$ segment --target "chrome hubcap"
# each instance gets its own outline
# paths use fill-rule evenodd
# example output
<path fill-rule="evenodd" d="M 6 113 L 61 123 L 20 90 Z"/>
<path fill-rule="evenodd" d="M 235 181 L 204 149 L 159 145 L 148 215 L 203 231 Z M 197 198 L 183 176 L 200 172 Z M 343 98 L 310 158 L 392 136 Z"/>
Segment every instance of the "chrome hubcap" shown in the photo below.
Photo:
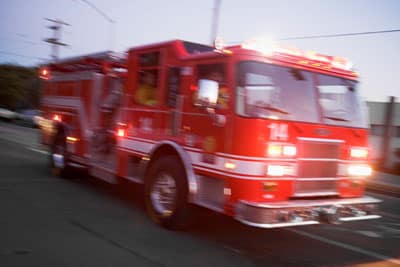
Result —
<path fill-rule="evenodd" d="M 150 196 L 152 204 L 157 213 L 168 216 L 172 214 L 174 209 L 174 205 L 176 196 L 176 185 L 175 181 L 172 176 L 164 173 L 158 176 L 155 180 L 152 186 Z"/>
<path fill-rule="evenodd" d="M 54 162 L 54 167 L 62 169 L 65 165 L 64 158 L 64 148 L 61 146 L 57 146 L 52 154 L 53 164 Z"/>

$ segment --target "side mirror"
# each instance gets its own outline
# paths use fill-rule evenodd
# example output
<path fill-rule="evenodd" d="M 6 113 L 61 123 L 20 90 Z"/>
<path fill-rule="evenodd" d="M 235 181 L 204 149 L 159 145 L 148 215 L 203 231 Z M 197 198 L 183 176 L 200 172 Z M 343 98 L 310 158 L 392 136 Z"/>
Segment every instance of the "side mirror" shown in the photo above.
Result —
<path fill-rule="evenodd" d="M 198 83 L 198 93 L 196 101 L 196 105 L 198 106 L 205 107 L 215 107 L 217 103 L 218 95 L 218 91 L 219 85 L 218 87 L 218 82 L 211 80 L 204 79 L 200 79 Z"/>
<path fill-rule="evenodd" d="M 226 119 L 225 115 L 216 114 L 215 108 L 217 104 L 219 87 L 218 82 L 211 80 L 204 79 L 200 79 L 198 85 L 198 93 L 195 105 L 201 107 L 205 109 L 212 120 L 214 125 L 218 127 L 224 127 L 226 123 Z"/>

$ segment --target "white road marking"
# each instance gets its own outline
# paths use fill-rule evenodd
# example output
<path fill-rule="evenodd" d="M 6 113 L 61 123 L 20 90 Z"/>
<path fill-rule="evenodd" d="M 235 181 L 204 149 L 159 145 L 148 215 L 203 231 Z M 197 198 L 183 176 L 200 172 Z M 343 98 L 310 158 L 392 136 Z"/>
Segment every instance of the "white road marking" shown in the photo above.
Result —
<path fill-rule="evenodd" d="M 27 147 L 28 150 L 29 148 L 29 150 L 37 152 L 42 154 L 49 155 L 49 152 L 47 151 L 42 150 L 31 147 Z"/>
<path fill-rule="evenodd" d="M 400 229 L 397 229 L 395 228 L 382 225 L 378 225 L 377 227 L 382 229 L 391 234 L 398 234 L 400 233 Z"/>
<path fill-rule="evenodd" d="M 294 229 L 287 229 L 287 230 L 298 234 L 309 238 L 317 240 L 321 242 L 325 243 L 342 248 L 355 252 L 374 258 L 385 261 L 400 265 L 400 259 L 391 258 L 391 257 L 367 250 L 351 245 L 343 243 L 338 241 L 332 240 L 303 231 Z"/>
<path fill-rule="evenodd" d="M 372 231 L 360 230 L 359 231 L 355 231 L 355 232 L 368 237 L 375 238 L 380 238 L 384 237 L 380 234 Z"/>

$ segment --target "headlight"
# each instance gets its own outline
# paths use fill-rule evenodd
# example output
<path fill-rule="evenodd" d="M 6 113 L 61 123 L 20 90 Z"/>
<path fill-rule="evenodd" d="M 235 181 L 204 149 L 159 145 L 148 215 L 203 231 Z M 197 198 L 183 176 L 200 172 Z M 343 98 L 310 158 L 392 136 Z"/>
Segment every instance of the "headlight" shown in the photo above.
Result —
<path fill-rule="evenodd" d="M 348 175 L 351 176 L 370 176 L 372 173 L 372 169 L 370 166 L 366 165 L 349 165 L 347 169 Z"/>

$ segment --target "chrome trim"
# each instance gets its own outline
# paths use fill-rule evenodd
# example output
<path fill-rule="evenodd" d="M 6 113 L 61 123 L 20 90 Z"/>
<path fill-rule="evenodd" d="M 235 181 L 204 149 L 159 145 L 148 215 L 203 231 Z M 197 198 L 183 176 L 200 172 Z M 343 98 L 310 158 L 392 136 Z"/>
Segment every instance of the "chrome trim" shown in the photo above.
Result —
<path fill-rule="evenodd" d="M 299 226 L 310 225 L 321 224 L 317 221 L 307 221 L 299 222 L 285 223 L 267 224 L 255 223 L 245 220 L 238 218 L 234 218 L 244 224 L 255 227 L 265 228 L 268 229 L 293 226 Z"/>
<path fill-rule="evenodd" d="M 334 158 L 298 158 L 299 161 L 317 161 L 322 162 L 320 161 L 336 162 L 340 162 L 340 159 Z"/>
<path fill-rule="evenodd" d="M 339 180 L 339 178 L 329 177 L 315 177 L 311 178 L 296 178 L 293 180 L 300 181 L 326 181 Z"/>
<path fill-rule="evenodd" d="M 338 195 L 338 192 L 331 192 L 327 191 L 329 192 L 318 192 L 302 193 L 295 193 L 294 192 L 293 197 L 310 197 L 327 196 L 331 196 Z"/>
<path fill-rule="evenodd" d="M 301 137 L 296 138 L 299 140 L 306 141 L 323 142 L 340 143 L 344 143 L 344 140 L 334 139 L 329 139 L 317 138 Z"/>
<path fill-rule="evenodd" d="M 255 202 L 241 201 L 236 205 L 234 218 L 244 224 L 262 228 L 273 228 L 295 226 L 318 224 L 323 223 L 336 224 L 342 222 L 372 219 L 377 219 L 382 216 L 371 213 L 377 208 L 377 203 L 382 201 L 367 196 L 365 197 L 349 199 L 313 200 L 288 201 L 275 203 L 259 203 Z"/>
<path fill-rule="evenodd" d="M 300 200 L 284 201 L 271 203 L 267 203 L 251 202 L 243 200 L 239 201 L 244 204 L 255 207 L 276 209 L 283 208 L 294 208 L 301 207 L 299 208 L 310 207 L 320 206 L 339 205 L 365 204 L 372 204 L 381 203 L 382 200 L 367 196 L 357 198 L 342 199 L 318 200 Z"/>
<path fill-rule="evenodd" d="M 379 215 L 365 215 L 365 216 L 349 217 L 347 217 L 339 218 L 339 220 L 344 222 L 353 221 L 361 220 L 372 219 L 377 219 L 383 217 Z"/>

